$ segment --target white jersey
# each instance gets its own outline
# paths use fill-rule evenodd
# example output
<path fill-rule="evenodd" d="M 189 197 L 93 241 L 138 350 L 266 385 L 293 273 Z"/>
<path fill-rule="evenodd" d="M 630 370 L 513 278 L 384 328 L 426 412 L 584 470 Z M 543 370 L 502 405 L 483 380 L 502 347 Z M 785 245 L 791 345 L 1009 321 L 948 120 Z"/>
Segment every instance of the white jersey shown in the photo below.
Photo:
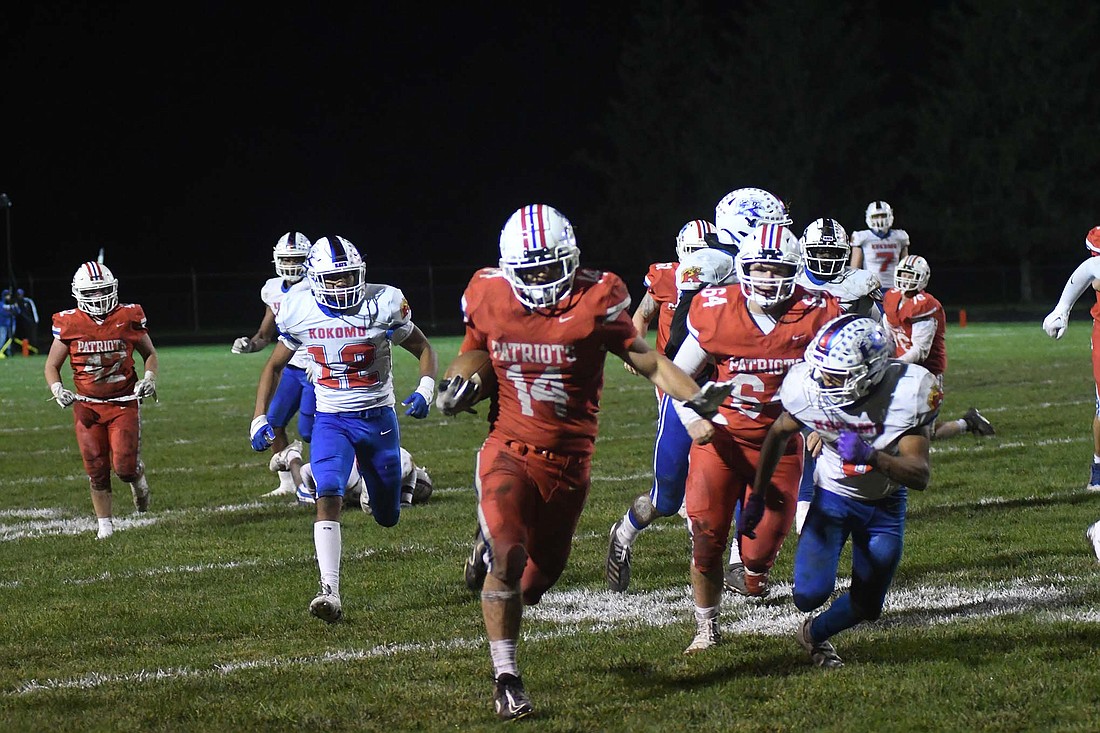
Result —
<path fill-rule="evenodd" d="M 819 433 L 823 439 L 823 448 L 815 469 L 815 484 L 824 490 L 855 499 L 873 500 L 894 494 L 901 486 L 870 466 L 847 464 L 842 461 L 835 444 L 841 429 L 853 430 L 879 450 L 897 456 L 899 439 L 914 428 L 933 425 L 943 396 L 938 378 L 919 365 L 890 362 L 882 379 L 869 396 L 847 407 L 825 407 L 821 401 L 817 382 L 812 378 L 812 365 L 802 362 L 789 369 L 780 390 L 780 398 L 785 409 L 801 422 Z"/>
<path fill-rule="evenodd" d="M 681 260 L 676 272 L 676 285 L 678 291 L 696 291 L 704 287 L 731 284 L 737 282 L 736 270 L 733 257 L 723 250 L 708 247 L 691 252 Z"/>
<path fill-rule="evenodd" d="M 837 298 L 846 313 L 858 313 L 881 321 L 882 313 L 881 308 L 872 306 L 871 302 L 882 304 L 882 290 L 878 278 L 868 270 L 847 267 L 832 280 L 818 284 L 805 269 L 801 272 L 797 282 L 811 292 L 826 292 Z"/>
<path fill-rule="evenodd" d="M 860 249 L 863 253 L 863 263 L 862 268 L 871 272 L 878 278 L 884 291 L 894 287 L 894 272 L 900 258 L 901 251 L 909 247 L 910 242 L 908 232 L 900 229 L 890 229 L 883 237 L 869 229 L 852 232 L 850 241 L 852 249 Z"/>
<path fill-rule="evenodd" d="M 308 280 L 304 278 L 295 283 L 287 283 L 282 277 L 275 277 L 267 280 L 261 289 L 260 294 L 262 300 L 271 310 L 274 315 L 278 317 L 282 301 L 289 293 L 302 290 L 309 292 L 310 288 Z M 298 351 L 292 358 L 289 364 L 298 368 L 305 369 L 310 358 L 304 351 Z"/>
<path fill-rule="evenodd" d="M 391 346 L 403 342 L 412 332 L 411 310 L 401 291 L 388 285 L 368 284 L 365 299 L 357 315 L 348 315 L 322 308 L 308 291 L 294 291 L 285 298 L 276 321 L 280 341 L 292 350 L 306 352 L 320 368 L 315 390 L 318 412 L 330 413 L 351 412 L 377 407 L 394 405 Z"/>

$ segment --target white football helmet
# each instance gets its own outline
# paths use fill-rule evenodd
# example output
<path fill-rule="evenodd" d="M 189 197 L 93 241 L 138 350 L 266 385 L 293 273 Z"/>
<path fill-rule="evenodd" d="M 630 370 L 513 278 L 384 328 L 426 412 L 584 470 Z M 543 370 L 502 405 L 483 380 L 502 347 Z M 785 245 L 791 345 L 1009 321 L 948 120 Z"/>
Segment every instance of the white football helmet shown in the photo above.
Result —
<path fill-rule="evenodd" d="M 930 278 L 930 268 L 925 258 L 918 255 L 910 255 L 899 262 L 895 269 L 894 279 L 896 287 L 904 292 L 925 290 Z"/>
<path fill-rule="evenodd" d="M 551 307 L 570 294 L 575 273 L 579 266 L 579 252 L 572 224 L 555 208 L 541 203 L 522 207 L 512 214 L 502 229 L 499 242 L 500 254 L 499 266 L 518 300 L 531 309 Z"/>
<path fill-rule="evenodd" d="M 799 240 L 786 226 L 767 224 L 754 228 L 742 242 L 735 258 L 737 276 L 745 297 L 766 308 L 785 301 L 793 295 L 796 281 L 802 269 L 802 260 Z M 752 264 L 781 265 L 781 271 L 763 275 L 750 272 Z"/>
<path fill-rule="evenodd" d="M 365 264 L 359 252 L 351 242 L 340 236 L 321 237 L 311 246 L 305 264 L 312 294 L 319 304 L 339 310 L 351 309 L 357 306 L 364 300 L 366 291 Z"/>
<path fill-rule="evenodd" d="M 305 273 L 304 263 L 311 246 L 309 239 L 299 232 L 290 231 L 280 237 L 273 250 L 276 275 L 290 282 L 298 282 L 304 277 Z"/>
<path fill-rule="evenodd" d="M 1092 256 L 1100 255 L 1100 226 L 1095 226 L 1086 235 L 1085 243 L 1086 247 Z"/>
<path fill-rule="evenodd" d="M 708 242 L 713 246 L 739 246 L 753 228 L 765 224 L 788 225 L 792 223 L 787 207 L 782 200 L 773 194 L 762 189 L 749 187 L 737 189 L 729 193 L 717 203 L 715 213 L 716 237 L 708 238 Z"/>
<path fill-rule="evenodd" d="M 676 240 L 676 248 L 677 258 L 680 262 L 690 253 L 708 246 L 705 237 L 708 233 L 712 235 L 716 233 L 716 229 L 714 225 L 704 220 L 693 220 L 685 224 L 678 233 Z"/>
<path fill-rule="evenodd" d="M 806 270 L 821 280 L 829 281 L 843 272 L 847 264 L 851 249 L 847 232 L 836 220 L 829 218 L 819 218 L 806 227 L 800 241 Z"/>
<path fill-rule="evenodd" d="M 118 281 L 108 267 L 97 262 L 91 261 L 81 265 L 74 275 L 71 286 L 71 291 L 80 310 L 92 316 L 103 317 L 118 307 Z"/>
<path fill-rule="evenodd" d="M 868 204 L 865 214 L 865 220 L 868 227 L 877 234 L 884 234 L 890 230 L 893 224 L 894 218 L 894 213 L 892 208 L 886 201 L 873 201 Z"/>
<path fill-rule="evenodd" d="M 841 407 L 848 405 L 865 396 L 882 378 L 893 352 L 892 341 L 879 323 L 870 318 L 853 314 L 847 314 L 831 320 L 822 327 L 807 347 L 804 358 L 813 368 L 812 375 L 823 403 L 828 406 Z"/>

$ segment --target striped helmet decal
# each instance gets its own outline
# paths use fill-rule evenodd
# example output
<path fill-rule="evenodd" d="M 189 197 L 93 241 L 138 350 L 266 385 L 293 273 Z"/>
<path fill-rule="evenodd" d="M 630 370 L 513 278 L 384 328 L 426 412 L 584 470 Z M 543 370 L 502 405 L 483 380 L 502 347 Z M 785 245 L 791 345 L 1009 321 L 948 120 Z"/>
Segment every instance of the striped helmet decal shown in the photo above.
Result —
<path fill-rule="evenodd" d="M 832 341 L 843 328 L 861 317 L 857 314 L 847 314 L 836 319 L 832 323 L 820 336 L 817 340 L 815 351 L 823 355 L 827 355 L 831 349 Z"/>
<path fill-rule="evenodd" d="M 540 204 L 526 206 L 523 211 L 522 218 L 523 246 L 525 250 L 538 249 L 548 248 L 545 239 L 545 226 L 544 207 Z"/>
<path fill-rule="evenodd" d="M 94 281 L 102 281 L 104 277 L 99 263 L 92 261 L 84 263 L 84 268 L 88 274 L 90 279 Z"/>
<path fill-rule="evenodd" d="M 781 249 L 781 244 L 783 235 L 786 228 L 784 225 L 767 224 L 762 226 L 761 239 L 761 250 L 766 253 L 770 251 L 778 253 Z"/>
<path fill-rule="evenodd" d="M 333 263 L 346 263 L 348 260 L 348 255 L 342 239 L 336 235 L 328 237 Z"/>

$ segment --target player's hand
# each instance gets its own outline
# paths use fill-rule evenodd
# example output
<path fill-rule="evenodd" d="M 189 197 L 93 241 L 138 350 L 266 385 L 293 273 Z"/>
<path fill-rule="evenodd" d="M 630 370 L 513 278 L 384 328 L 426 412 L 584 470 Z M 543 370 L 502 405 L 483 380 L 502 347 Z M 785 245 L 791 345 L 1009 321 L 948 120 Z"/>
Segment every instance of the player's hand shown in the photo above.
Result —
<path fill-rule="evenodd" d="M 724 416 L 718 414 L 718 408 L 729 396 L 734 386 L 733 380 L 720 383 L 708 380 L 692 398 L 686 401 L 685 405 L 701 416 L 719 425 L 724 425 L 728 423 Z"/>
<path fill-rule="evenodd" d="M 844 462 L 856 465 L 869 465 L 876 450 L 862 439 L 858 433 L 848 430 L 844 430 L 839 435 L 836 446 L 839 453 Z"/>
<path fill-rule="evenodd" d="M 1061 338 L 1064 334 L 1068 326 L 1068 318 L 1066 314 L 1056 310 L 1046 316 L 1043 322 L 1043 328 L 1047 335 L 1056 340 Z"/>
<path fill-rule="evenodd" d="M 705 420 L 696 420 L 685 428 L 695 444 L 702 445 L 710 443 L 713 439 L 716 429 L 711 421 Z"/>
<path fill-rule="evenodd" d="M 816 431 L 812 431 L 806 436 L 805 443 L 807 451 L 811 457 L 816 459 L 820 456 L 823 446 L 823 441 L 821 435 Z"/>
<path fill-rule="evenodd" d="M 77 395 L 73 392 L 65 388 L 61 382 L 56 382 L 50 386 L 54 399 L 61 408 L 66 408 L 76 401 Z"/>
<path fill-rule="evenodd" d="M 437 408 L 446 416 L 453 416 L 461 412 L 475 412 L 472 408 L 472 404 L 476 399 L 479 389 L 478 385 L 459 376 L 455 376 L 450 379 L 440 383 L 436 401 Z"/>
<path fill-rule="evenodd" d="M 156 395 L 156 386 L 155 382 L 156 378 L 156 374 L 150 371 L 146 371 L 142 380 L 138 381 L 135 385 L 134 394 L 141 399 Z"/>
<path fill-rule="evenodd" d="M 623 364 L 626 371 L 632 375 L 637 376 L 640 374 L 628 361 L 624 361 Z"/>
<path fill-rule="evenodd" d="M 429 413 L 430 405 L 423 395 L 418 392 L 414 391 L 401 404 L 409 406 L 405 414 L 416 419 L 424 419 Z"/>
<path fill-rule="evenodd" d="M 755 539 L 755 529 L 763 517 L 765 509 L 765 492 L 752 492 L 741 508 L 737 525 L 738 533 L 751 539 Z"/>
<path fill-rule="evenodd" d="M 251 338 L 247 337 L 240 337 L 234 341 L 231 348 L 231 352 L 239 354 L 246 353 L 250 353 L 253 351 Z"/>
<path fill-rule="evenodd" d="M 275 440 L 275 434 L 273 429 L 268 422 L 266 415 L 261 415 L 253 419 L 250 430 L 251 440 L 251 444 L 254 451 L 261 452 L 267 450 Z"/>
<path fill-rule="evenodd" d="M 306 375 L 307 381 L 311 384 L 315 385 L 321 379 L 321 366 L 316 362 L 311 359 L 306 362 L 304 369 Z"/>

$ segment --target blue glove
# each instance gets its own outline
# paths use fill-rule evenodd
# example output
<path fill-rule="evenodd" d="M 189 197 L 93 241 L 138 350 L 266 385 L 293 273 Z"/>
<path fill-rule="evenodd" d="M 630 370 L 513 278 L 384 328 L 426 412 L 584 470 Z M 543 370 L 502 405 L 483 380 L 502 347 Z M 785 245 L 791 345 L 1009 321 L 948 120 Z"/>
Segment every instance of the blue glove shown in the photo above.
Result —
<path fill-rule="evenodd" d="M 251 444 L 254 451 L 261 452 L 267 450 L 275 440 L 275 434 L 273 429 L 269 424 L 265 414 L 253 419 L 251 426 Z"/>
<path fill-rule="evenodd" d="M 839 434 L 836 446 L 841 458 L 847 463 L 858 465 L 865 465 L 869 464 L 873 456 L 877 451 L 860 437 L 857 432 L 845 430 Z"/>
<path fill-rule="evenodd" d="M 737 525 L 738 533 L 751 539 L 755 539 L 755 529 L 763 517 L 765 509 L 765 492 L 750 493 L 740 512 Z"/>
<path fill-rule="evenodd" d="M 424 419 L 429 413 L 429 406 L 428 402 L 424 396 L 418 392 L 414 391 L 401 404 L 409 406 L 405 413 L 407 415 L 417 419 Z"/>

